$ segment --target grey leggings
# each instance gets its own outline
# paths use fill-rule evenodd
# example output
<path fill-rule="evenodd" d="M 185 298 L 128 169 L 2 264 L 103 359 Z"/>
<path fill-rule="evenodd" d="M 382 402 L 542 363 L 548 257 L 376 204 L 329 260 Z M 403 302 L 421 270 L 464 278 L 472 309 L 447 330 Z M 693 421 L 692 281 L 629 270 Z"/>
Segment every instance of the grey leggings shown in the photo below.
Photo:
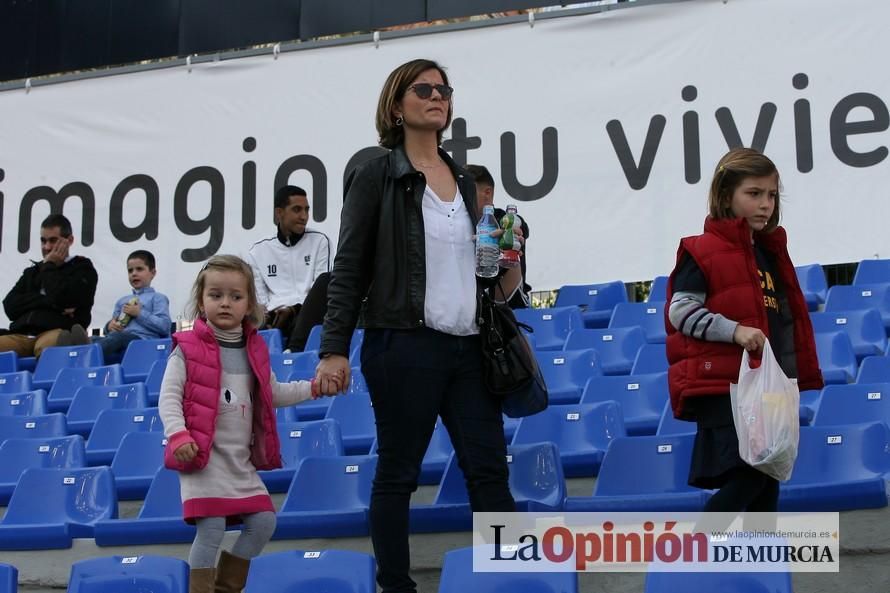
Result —
<path fill-rule="evenodd" d="M 226 521 L 225 517 L 207 517 L 196 520 L 197 533 L 189 554 L 188 564 L 192 568 L 207 568 L 216 566 L 217 553 L 225 533 Z M 246 559 L 251 559 L 258 555 L 271 538 L 276 526 L 276 515 L 272 512 L 259 512 L 242 516 L 243 528 L 231 551 L 233 555 Z"/>

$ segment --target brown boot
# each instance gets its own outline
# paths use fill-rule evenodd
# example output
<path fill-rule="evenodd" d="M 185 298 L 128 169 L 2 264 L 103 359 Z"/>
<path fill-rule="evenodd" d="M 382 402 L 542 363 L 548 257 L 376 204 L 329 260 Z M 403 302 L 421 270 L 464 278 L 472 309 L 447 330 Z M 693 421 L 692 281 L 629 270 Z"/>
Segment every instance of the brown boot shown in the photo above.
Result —
<path fill-rule="evenodd" d="M 241 593 L 246 583 L 249 571 L 250 561 L 231 554 L 226 551 L 222 551 L 220 557 L 217 569 L 214 593 Z"/>
<path fill-rule="evenodd" d="M 191 569 L 189 572 L 189 593 L 213 593 L 216 573 L 216 568 L 205 568 Z"/>

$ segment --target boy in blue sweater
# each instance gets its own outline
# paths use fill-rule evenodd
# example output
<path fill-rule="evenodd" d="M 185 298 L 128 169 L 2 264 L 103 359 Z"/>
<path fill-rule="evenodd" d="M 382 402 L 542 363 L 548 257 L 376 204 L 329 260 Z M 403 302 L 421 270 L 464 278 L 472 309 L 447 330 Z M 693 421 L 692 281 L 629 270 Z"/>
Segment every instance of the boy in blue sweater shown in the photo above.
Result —
<path fill-rule="evenodd" d="M 169 312 L 169 299 L 150 286 L 156 274 L 156 263 L 154 255 L 150 251 L 138 250 L 129 255 L 127 261 L 128 278 L 133 292 L 122 297 L 116 302 L 112 318 L 105 326 L 105 337 L 93 341 L 101 346 L 106 364 L 119 363 L 130 341 L 141 339 L 152 339 L 169 337 L 171 328 L 171 320 Z"/>

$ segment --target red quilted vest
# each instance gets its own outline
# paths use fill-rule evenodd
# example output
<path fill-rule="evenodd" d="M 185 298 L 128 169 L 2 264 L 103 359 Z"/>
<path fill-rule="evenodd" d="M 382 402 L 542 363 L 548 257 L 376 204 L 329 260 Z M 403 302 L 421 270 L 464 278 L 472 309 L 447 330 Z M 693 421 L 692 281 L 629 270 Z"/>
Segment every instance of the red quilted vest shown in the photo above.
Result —
<path fill-rule="evenodd" d="M 704 307 L 747 326 L 759 328 L 769 337 L 770 330 L 748 224 L 744 219 L 714 219 L 707 217 L 703 234 L 682 239 L 677 254 L 678 265 L 684 253 L 688 253 L 700 267 L 707 281 L 708 291 Z M 671 403 L 676 418 L 693 419 L 683 409 L 687 397 L 729 394 L 729 383 L 738 381 L 742 349 L 733 343 L 703 341 L 686 336 L 676 330 L 667 318 L 666 310 L 667 349 Z M 777 274 L 789 303 L 794 324 L 793 339 L 798 375 L 798 384 L 801 390 L 822 388 L 822 379 L 816 352 L 813 331 L 805 301 L 794 268 L 787 251 L 787 234 L 780 226 L 773 233 L 754 233 L 757 244 L 774 255 Z M 672 296 L 675 269 L 668 282 L 668 302 Z"/>
<path fill-rule="evenodd" d="M 173 458 L 173 451 L 184 442 L 171 436 L 165 450 L 165 466 L 179 471 L 193 471 L 202 469 L 207 465 L 214 437 L 221 385 L 220 348 L 212 330 L 203 319 L 198 318 L 192 330 L 173 334 L 173 347 L 179 346 L 184 356 L 186 364 L 186 378 L 183 397 L 183 409 L 187 431 L 198 447 L 198 452 L 194 460 L 186 465 Z M 255 381 L 253 393 L 253 438 L 251 446 L 251 461 L 258 470 L 276 469 L 282 466 L 270 380 L 271 370 L 268 347 L 262 338 L 250 324 L 245 323 L 246 350 Z"/>

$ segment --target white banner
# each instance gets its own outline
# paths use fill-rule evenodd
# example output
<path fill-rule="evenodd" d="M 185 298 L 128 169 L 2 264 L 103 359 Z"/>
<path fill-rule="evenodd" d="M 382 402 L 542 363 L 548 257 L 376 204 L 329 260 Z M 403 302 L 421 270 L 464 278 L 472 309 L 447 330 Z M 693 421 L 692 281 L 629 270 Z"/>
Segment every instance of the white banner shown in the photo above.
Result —
<path fill-rule="evenodd" d="M 890 254 L 887 153 L 890 76 L 878 57 L 890 55 L 890 4 L 869 0 L 698 0 L 537 21 L 396 39 L 316 49 L 99 78 L 0 93 L 0 195 L 3 219 L 0 258 L 4 295 L 31 259 L 39 258 L 38 225 L 51 209 L 47 197 L 69 195 L 63 210 L 75 224 L 75 252 L 92 258 L 101 276 L 93 325 L 108 320 L 114 300 L 128 291 L 124 260 L 130 251 L 146 247 L 158 257 L 157 289 L 171 296 L 173 318 L 181 313 L 199 263 L 215 252 L 243 253 L 256 239 L 273 234 L 272 197 L 276 178 L 305 187 L 310 193 L 315 228 L 337 239 L 344 170 L 355 153 L 376 143 L 373 119 L 381 83 L 395 66 L 414 57 L 430 57 L 447 66 L 455 90 L 455 123 L 447 147 L 460 160 L 488 165 L 497 180 L 496 204 L 516 203 L 531 227 L 528 255 L 529 282 L 538 290 L 572 283 L 645 280 L 670 271 L 679 237 L 701 229 L 711 171 L 730 143 L 759 146 L 778 163 L 782 177 L 784 218 L 795 263 L 834 263 Z"/>

